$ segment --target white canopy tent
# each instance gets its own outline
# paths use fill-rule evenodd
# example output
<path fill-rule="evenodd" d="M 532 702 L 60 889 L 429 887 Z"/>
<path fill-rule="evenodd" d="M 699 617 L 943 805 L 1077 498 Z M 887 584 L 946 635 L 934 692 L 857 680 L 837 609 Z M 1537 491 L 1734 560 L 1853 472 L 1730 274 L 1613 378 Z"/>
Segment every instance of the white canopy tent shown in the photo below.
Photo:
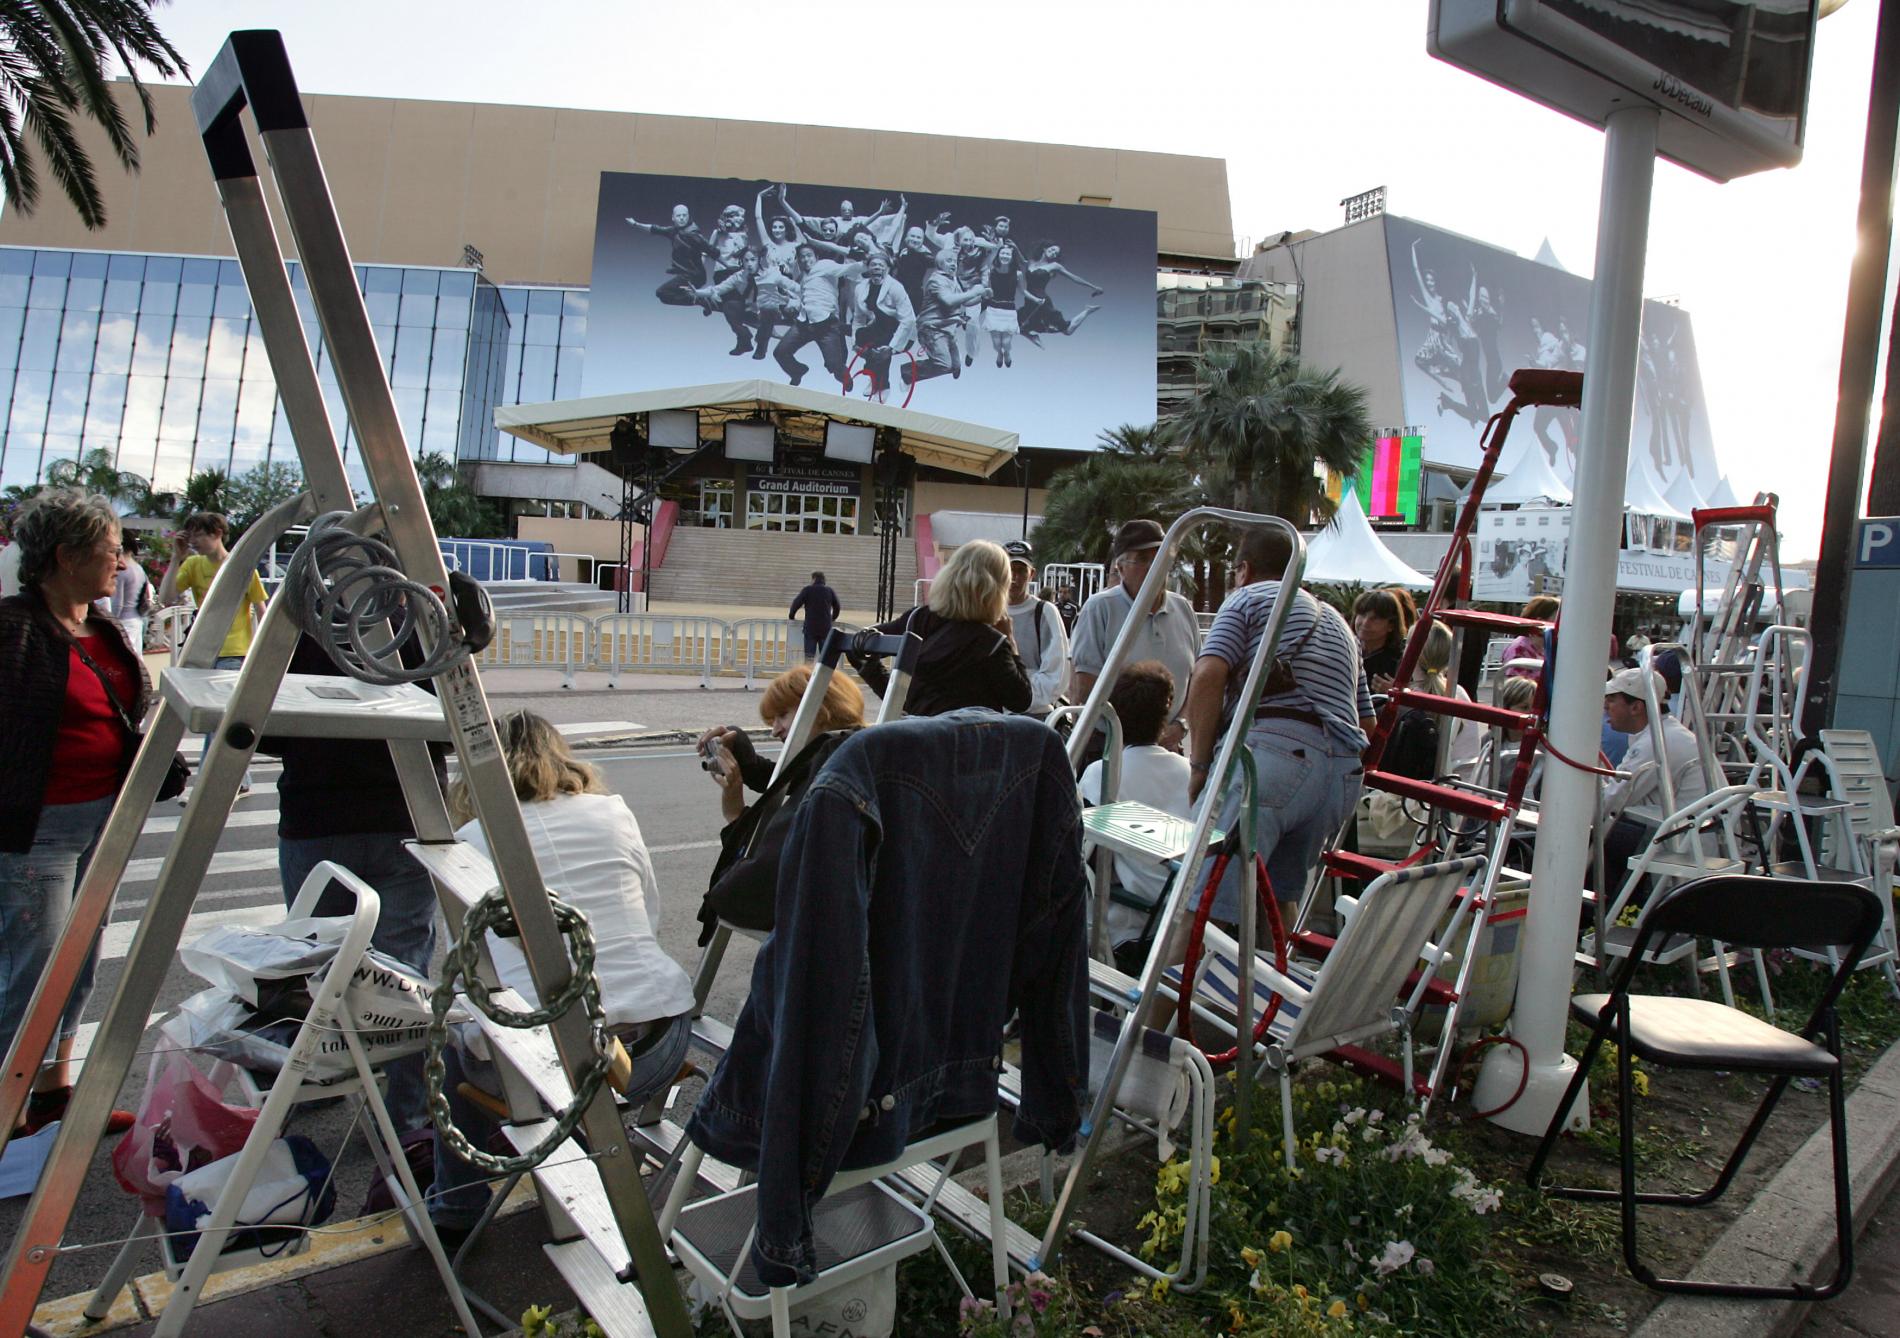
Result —
<path fill-rule="evenodd" d="M 1625 493 L 1625 511 L 1647 516 L 1690 522 L 1690 514 L 1667 500 L 1646 454 L 1632 453 L 1629 459 Z"/>
<path fill-rule="evenodd" d="M 1508 469 L 1501 466 L 1498 472 L 1504 477 L 1486 489 L 1482 505 L 1517 505 L 1539 503 L 1570 504 L 1573 491 L 1555 474 L 1543 450 L 1531 437 L 1519 438 Z"/>
<path fill-rule="evenodd" d="M 1726 477 L 1722 476 L 1709 491 L 1704 504 L 1712 508 L 1730 508 L 1745 505 L 1735 494 Z"/>
<path fill-rule="evenodd" d="M 1692 515 L 1695 510 L 1706 505 L 1687 470 L 1682 470 L 1677 473 L 1664 494 L 1665 499 L 1680 510 Z"/>
<path fill-rule="evenodd" d="M 1415 589 L 1429 588 L 1431 580 L 1395 556 L 1371 527 L 1354 488 L 1345 489 L 1332 523 L 1307 539 L 1306 580 L 1340 584 L 1353 583 L 1379 587 L 1398 586 Z"/>

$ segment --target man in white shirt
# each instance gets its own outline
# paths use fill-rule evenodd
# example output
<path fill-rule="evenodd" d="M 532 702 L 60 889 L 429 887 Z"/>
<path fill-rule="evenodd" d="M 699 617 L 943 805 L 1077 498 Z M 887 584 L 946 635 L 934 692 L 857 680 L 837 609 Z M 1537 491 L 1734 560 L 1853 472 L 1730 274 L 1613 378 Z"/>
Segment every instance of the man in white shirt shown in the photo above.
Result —
<path fill-rule="evenodd" d="M 1016 540 L 1003 545 L 1009 560 L 1008 612 L 1012 622 L 1017 649 L 1028 672 L 1032 696 L 1028 714 L 1046 716 L 1064 692 L 1068 675 L 1068 637 L 1056 606 L 1039 598 L 1028 589 L 1033 570 L 1033 550 L 1026 541 Z"/>
<path fill-rule="evenodd" d="M 1073 692 L 1083 700 L 1092 690 L 1120 631 L 1134 607 L 1134 599 L 1166 535 L 1156 520 L 1142 518 L 1128 521 L 1118 529 L 1111 550 L 1111 563 L 1120 576 L 1119 582 L 1095 594 L 1084 605 L 1075 625 L 1072 652 Z M 1179 717 L 1185 708 L 1187 688 L 1202 642 L 1192 606 L 1185 597 L 1164 587 L 1157 603 L 1140 618 L 1128 662 L 1156 659 L 1167 668 L 1174 682 L 1169 725 L 1163 730 L 1161 745 L 1178 751 L 1186 730 Z"/>
<path fill-rule="evenodd" d="M 797 248 L 797 279 L 800 285 L 798 320 L 773 349 L 773 356 L 788 375 L 793 386 L 799 385 L 809 368 L 793 355 L 807 344 L 817 342 L 826 368 L 848 393 L 845 335 L 840 310 L 839 281 L 855 280 L 865 271 L 862 264 L 822 260 L 808 241 Z"/>
<path fill-rule="evenodd" d="M 1158 745 L 1158 737 L 1168 718 L 1168 709 L 1175 687 L 1169 672 L 1159 662 L 1150 660 L 1128 666 L 1120 675 L 1110 699 L 1124 730 L 1119 786 L 1112 800 L 1133 800 L 1183 819 L 1193 815 L 1189 793 L 1190 769 L 1186 758 Z M 1118 855 L 1113 860 L 1119 892 L 1112 900 L 1107 916 L 1111 946 L 1141 938 L 1152 907 L 1162 898 L 1173 871 L 1170 867 L 1143 863 Z M 1080 782 L 1081 797 L 1089 804 L 1102 803 L 1103 762 L 1097 760 L 1084 770 Z"/>
<path fill-rule="evenodd" d="M 1661 720 L 1653 721 L 1643 692 L 1643 668 L 1625 668 L 1612 675 L 1604 689 L 1605 710 L 1612 728 L 1631 737 L 1618 770 L 1630 773 L 1629 779 L 1610 782 L 1605 791 L 1606 811 L 1615 816 L 1613 825 L 1604 833 L 1605 895 L 1615 895 L 1623 886 L 1629 865 L 1651 841 L 1666 815 L 1654 734 L 1661 732 L 1663 751 L 1661 766 L 1668 769 L 1676 811 L 1709 793 L 1707 779 L 1695 734 L 1667 711 L 1668 690 L 1666 678 L 1657 670 L 1650 670 Z"/>
<path fill-rule="evenodd" d="M 909 348 L 916 334 L 916 317 L 908 293 L 898 281 L 891 277 L 889 259 L 881 252 L 873 252 L 865 262 L 865 276 L 854 283 L 855 308 L 861 322 L 853 332 L 853 345 L 861 352 L 865 368 L 872 378 L 871 395 L 883 390 L 889 386 L 889 369 L 893 354 Z"/>

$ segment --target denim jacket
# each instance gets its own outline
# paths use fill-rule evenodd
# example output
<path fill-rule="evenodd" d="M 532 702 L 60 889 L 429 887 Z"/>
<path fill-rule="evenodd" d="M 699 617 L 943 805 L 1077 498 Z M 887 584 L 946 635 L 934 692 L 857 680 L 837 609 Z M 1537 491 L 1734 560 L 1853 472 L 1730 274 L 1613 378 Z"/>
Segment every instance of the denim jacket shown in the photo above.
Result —
<path fill-rule="evenodd" d="M 758 1174 L 758 1220 L 753 1257 L 760 1279 L 775 1286 L 814 1276 L 812 1210 L 838 1169 L 880 1165 L 933 1125 L 994 1113 L 1004 1025 L 1021 1013 L 1023 1092 L 1014 1127 L 1018 1139 L 1061 1149 L 1079 1128 L 1087 1063 L 1085 901 L 1075 781 L 1058 736 L 1039 722 L 978 709 L 866 729 L 839 747 L 809 788 L 794 820 L 777 883 L 775 930 L 760 948 L 733 1042 L 693 1114 L 687 1133 L 711 1156 Z"/>

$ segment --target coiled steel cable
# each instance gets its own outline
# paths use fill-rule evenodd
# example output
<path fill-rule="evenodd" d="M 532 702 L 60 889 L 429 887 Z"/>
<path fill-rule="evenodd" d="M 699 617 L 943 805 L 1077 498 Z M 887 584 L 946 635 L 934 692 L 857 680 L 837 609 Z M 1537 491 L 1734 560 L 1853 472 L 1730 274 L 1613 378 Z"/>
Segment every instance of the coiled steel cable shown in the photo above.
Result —
<path fill-rule="evenodd" d="M 438 593 L 403 574 L 393 548 L 383 540 L 349 530 L 350 513 L 338 511 L 318 516 L 288 564 L 282 592 L 296 626 L 321 644 L 339 669 L 362 682 L 388 686 L 436 678 L 468 657 L 470 650 L 455 636 L 455 621 Z M 401 656 L 413 644 L 419 652 L 415 665 L 404 665 Z"/>

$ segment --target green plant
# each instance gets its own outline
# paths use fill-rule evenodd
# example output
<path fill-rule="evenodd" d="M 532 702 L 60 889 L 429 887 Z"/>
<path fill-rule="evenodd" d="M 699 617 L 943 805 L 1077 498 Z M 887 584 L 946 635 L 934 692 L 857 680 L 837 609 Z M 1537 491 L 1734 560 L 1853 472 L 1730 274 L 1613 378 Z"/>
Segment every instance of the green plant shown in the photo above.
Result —
<path fill-rule="evenodd" d="M 303 477 L 299 467 L 284 463 L 264 463 L 256 466 L 230 481 L 225 491 L 233 527 L 237 532 L 246 529 L 270 509 L 303 491 Z"/>
<path fill-rule="evenodd" d="M 529 1306 L 522 1314 L 521 1329 L 524 1338 L 604 1338 L 603 1330 L 593 1319 L 575 1311 L 561 1316 L 554 1314 L 550 1305 Z"/>
<path fill-rule="evenodd" d="M 1079 463 L 1057 472 L 1051 481 L 1036 539 L 1040 559 L 1047 561 L 1106 562 L 1114 529 L 1128 519 L 1147 515 L 1166 521 L 1194 502 L 1194 474 L 1185 459 L 1166 447 L 1156 427 L 1126 425 L 1101 434 L 1099 450 Z"/>
<path fill-rule="evenodd" d="M 74 118 L 81 117 L 103 129 L 112 152 L 127 172 L 139 169 L 139 148 L 111 88 L 106 64 L 113 55 L 133 86 L 148 136 L 156 130 L 154 103 L 139 74 L 143 65 L 163 76 L 190 75 L 186 63 L 150 18 L 155 0 L 39 0 L 32 4 L 7 4 L 0 11 L 0 43 L 7 56 L 0 64 L 0 179 L 11 207 L 30 215 L 39 201 L 38 155 L 43 155 L 51 173 L 90 230 L 104 227 L 107 218 L 90 158 L 80 143 Z"/>

